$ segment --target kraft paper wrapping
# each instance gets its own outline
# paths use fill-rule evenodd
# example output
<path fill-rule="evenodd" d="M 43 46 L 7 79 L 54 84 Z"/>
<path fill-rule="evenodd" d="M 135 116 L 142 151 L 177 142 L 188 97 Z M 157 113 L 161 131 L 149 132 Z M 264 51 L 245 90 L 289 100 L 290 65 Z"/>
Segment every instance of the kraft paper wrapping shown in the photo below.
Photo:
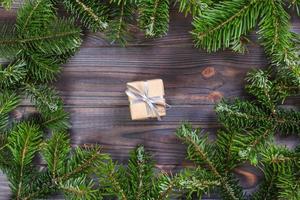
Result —
<path fill-rule="evenodd" d="M 146 103 L 141 101 L 139 102 L 135 102 L 133 97 L 129 97 L 130 107 L 130 111 L 132 120 L 139 120 L 151 118 L 155 118 L 157 117 L 153 112 L 149 112 L 147 108 L 147 104 Z M 146 81 L 147 82 L 148 90 L 148 96 L 151 97 L 161 97 L 162 99 L 161 103 L 165 103 L 164 94 L 165 96 L 163 81 L 160 79 L 153 79 L 155 80 L 150 80 Z M 140 91 L 144 91 L 145 90 L 145 81 L 135 81 L 137 82 L 131 82 L 126 84 L 134 87 Z M 156 105 L 156 106 L 159 116 L 165 116 L 166 114 L 166 107 L 161 105 Z"/>

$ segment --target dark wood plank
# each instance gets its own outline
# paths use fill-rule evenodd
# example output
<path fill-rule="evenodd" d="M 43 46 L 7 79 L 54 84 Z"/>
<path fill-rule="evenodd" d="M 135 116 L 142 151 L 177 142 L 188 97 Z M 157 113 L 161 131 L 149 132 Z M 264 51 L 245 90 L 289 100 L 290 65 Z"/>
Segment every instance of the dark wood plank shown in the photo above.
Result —
<path fill-rule="evenodd" d="M 172 10 L 171 15 L 170 29 L 168 36 L 154 40 L 144 39 L 142 34 L 135 30 L 135 39 L 129 43 L 128 48 L 121 48 L 104 40 L 101 33 L 88 33 L 84 38 L 84 42 L 80 51 L 64 66 L 63 71 L 56 84 L 65 102 L 66 110 L 71 113 L 72 128 L 70 132 L 73 145 L 81 145 L 87 143 L 97 143 L 103 146 L 105 152 L 110 153 L 114 159 L 124 163 L 128 158 L 128 151 L 132 149 L 138 144 L 144 144 L 147 150 L 152 153 L 159 169 L 169 171 L 178 171 L 184 166 L 188 166 L 192 164 L 185 160 L 185 148 L 175 136 L 174 133 L 180 122 L 185 120 L 190 121 L 197 127 L 202 127 L 211 133 L 211 140 L 215 135 L 216 129 L 220 127 L 213 109 L 215 104 L 222 98 L 233 98 L 237 97 L 248 98 L 243 89 L 245 74 L 253 68 L 265 67 L 267 62 L 262 48 L 255 44 L 249 45 L 249 52 L 245 55 L 240 55 L 227 51 L 211 54 L 194 48 L 189 32 L 191 30 L 190 17 L 186 18 Z M 130 118 L 127 98 L 124 93 L 126 82 L 137 80 L 145 80 L 159 77 L 164 80 L 167 100 L 172 106 L 165 118 L 160 123 L 154 120 L 138 121 L 131 121 Z M 246 165 L 234 170 L 246 191 L 250 192 L 254 190 L 263 177 L 260 171 L 250 166 Z M 14 9 L 8 12 L 0 8 L 0 21 L 11 21 L 15 20 L 16 9 L 21 5 L 21 1 L 14 5 Z M 30 112 L 34 112 L 34 109 L 28 100 L 24 100 L 22 104 L 13 114 L 20 118 Z M 9 189 L 7 181 L 4 176 L 0 173 L 0 200 L 9 199 Z M 278 142 L 292 146 L 300 141 L 294 137 L 289 138 L 277 137 Z M 289 98 L 288 103 L 298 106 L 300 105 L 299 97 Z M 299 31 L 300 24 L 294 17 L 294 30 Z M 256 39 L 255 35 L 251 33 L 251 38 Z"/>

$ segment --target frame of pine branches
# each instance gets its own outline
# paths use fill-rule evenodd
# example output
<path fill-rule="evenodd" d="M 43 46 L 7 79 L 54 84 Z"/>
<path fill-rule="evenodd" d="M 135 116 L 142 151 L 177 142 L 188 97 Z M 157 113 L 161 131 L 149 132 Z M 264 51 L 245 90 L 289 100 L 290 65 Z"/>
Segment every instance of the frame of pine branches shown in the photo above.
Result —
<path fill-rule="evenodd" d="M 86 0 L 27 0 L 19 10 L 15 24 L 2 24 L 0 30 L 0 57 L 9 60 L 9 64 L 0 68 L 0 169 L 7 175 L 12 193 L 12 199 L 35 199 L 46 198 L 57 192 L 62 192 L 67 199 L 99 199 L 116 198 L 124 200 L 140 199 L 155 200 L 183 196 L 189 199 L 195 197 L 200 198 L 211 191 L 219 193 L 222 199 L 235 200 L 251 199 L 256 200 L 283 199 L 300 200 L 300 146 L 292 150 L 274 143 L 274 134 L 288 135 L 300 133 L 300 111 L 285 108 L 283 105 L 287 97 L 299 94 L 300 82 L 299 51 L 299 34 L 292 31 L 289 12 L 299 12 L 300 0 L 192 0 L 112 0 L 108 1 Z M 251 31 L 256 31 L 259 37 L 257 42 L 263 46 L 271 64 L 268 69 L 250 71 L 246 78 L 247 82 L 245 89 L 254 97 L 252 101 L 238 99 L 233 101 L 223 100 L 215 106 L 219 121 L 224 127 L 218 131 L 216 141 L 209 141 L 206 134 L 186 123 L 180 125 L 176 134 L 187 146 L 187 158 L 195 162 L 194 169 L 185 169 L 174 175 L 156 171 L 151 157 L 141 145 L 131 152 L 127 167 L 116 163 L 96 145 L 71 148 L 67 131 L 70 126 L 68 113 L 64 112 L 62 99 L 51 85 L 60 71 L 60 65 L 66 62 L 80 47 L 83 27 L 93 31 L 101 31 L 109 41 L 125 46 L 130 38 L 130 26 L 137 25 L 144 33 L 146 37 L 161 37 L 167 33 L 169 21 L 169 9 L 174 3 L 184 15 L 193 15 L 193 29 L 192 33 L 196 47 L 212 52 L 229 48 L 239 53 L 245 53 L 250 40 L 246 35 Z M 261 169 L 266 177 L 254 194 L 244 194 L 232 170 L 243 163 L 249 163 Z M 19 121 L 9 116 L 24 97 L 29 98 L 39 112 Z M 38 154 L 46 162 L 46 167 L 40 168 L 34 165 L 33 160 Z M 62 7 L 70 14 L 69 18 L 57 17 L 57 7 Z M 13 0 L 0 0 L 1 5 L 8 9 L 12 6 Z M 80 21 L 82 27 L 75 26 L 75 21 Z"/>

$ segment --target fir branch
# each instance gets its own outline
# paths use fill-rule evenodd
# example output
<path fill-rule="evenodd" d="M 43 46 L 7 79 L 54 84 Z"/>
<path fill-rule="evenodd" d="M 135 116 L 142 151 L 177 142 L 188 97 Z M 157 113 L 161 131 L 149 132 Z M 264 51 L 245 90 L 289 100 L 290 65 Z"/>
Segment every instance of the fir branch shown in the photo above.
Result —
<path fill-rule="evenodd" d="M 24 122 L 25 123 L 18 124 L 8 138 L 8 147 L 12 155 L 14 163 L 15 163 L 16 169 L 11 169 L 17 171 L 12 172 L 13 175 L 9 177 L 11 184 L 12 189 L 14 193 L 16 199 L 21 199 L 25 189 L 23 188 L 29 187 L 24 183 L 26 174 L 25 173 L 29 168 L 31 166 L 32 160 L 35 155 L 39 149 L 39 146 L 41 142 L 42 133 L 39 127 L 32 123 L 28 123 Z"/>
<path fill-rule="evenodd" d="M 292 38 L 293 40 L 293 35 L 290 31 L 290 26 L 289 19 L 290 17 L 284 8 L 284 1 L 267 0 L 262 2 L 262 6 L 265 8 L 261 10 L 261 19 L 259 23 L 259 29 L 258 33 L 260 37 L 262 43 L 265 47 L 266 53 L 271 57 L 274 64 L 279 64 L 283 62 L 288 64 L 295 61 L 293 61 L 294 56 L 291 58 L 289 54 L 293 53 L 292 49 L 293 45 Z"/>
<path fill-rule="evenodd" d="M 63 133 L 59 133 L 55 132 L 51 137 L 45 144 L 43 148 L 43 156 L 46 161 L 48 168 L 52 175 L 52 179 L 54 179 L 61 175 L 65 166 L 65 164 L 67 161 L 68 156 L 70 152 L 70 142 L 67 134 Z"/>
<path fill-rule="evenodd" d="M 182 192 L 186 193 L 186 196 L 188 199 L 192 199 L 192 196 L 195 192 L 200 199 L 201 199 L 203 194 L 209 194 L 209 191 L 214 188 L 220 186 L 220 181 L 209 173 L 201 168 L 202 167 L 199 167 L 194 170 L 189 170 L 187 169 L 180 173 L 176 175 L 174 179 L 175 185 L 176 183 L 176 188 Z"/>
<path fill-rule="evenodd" d="M 256 105 L 248 101 L 235 100 L 232 104 L 229 103 L 223 100 L 216 106 L 215 111 L 217 112 L 219 121 L 226 127 L 230 127 L 238 130 L 245 129 L 253 127 L 257 127 L 257 125 L 262 126 L 268 126 L 268 123 L 269 125 L 271 119 L 269 113 L 260 108 Z"/>
<path fill-rule="evenodd" d="M 53 6 L 50 0 L 30 0 L 20 9 L 17 15 L 17 18 L 16 27 L 20 38 L 26 38 L 31 35 L 36 35 L 40 34 L 41 30 L 45 29 L 48 25 L 48 23 L 55 21 L 57 19 L 54 10 Z"/>
<path fill-rule="evenodd" d="M 76 16 L 76 18 L 80 19 L 84 26 L 93 31 L 103 30 L 107 28 L 108 24 L 107 22 L 108 18 L 108 7 L 102 3 L 98 1 L 94 0 L 64 0 L 63 3 L 64 7 L 74 16 Z"/>
<path fill-rule="evenodd" d="M 246 90 L 251 94 L 255 96 L 259 102 L 261 104 L 267 107 L 273 113 L 275 113 L 275 102 L 276 104 L 278 100 L 277 98 L 273 96 L 274 83 L 270 80 L 270 75 L 267 71 L 259 70 L 254 70 L 251 72 L 249 72 L 246 78 L 247 83 Z"/>
<path fill-rule="evenodd" d="M 63 131 L 68 130 L 71 126 L 69 120 L 69 113 L 68 113 L 62 109 L 59 109 L 54 112 L 48 113 L 50 112 L 43 113 L 41 119 L 41 124 L 47 128 L 51 129 L 53 131 Z"/>
<path fill-rule="evenodd" d="M 198 130 L 193 130 L 191 126 L 188 124 L 183 124 L 177 131 L 176 133 L 179 138 L 185 143 L 188 145 L 188 158 L 199 163 L 199 160 L 203 162 L 202 164 L 206 166 L 207 166 L 208 170 L 211 171 L 214 176 L 219 180 L 221 184 L 220 186 L 223 192 L 224 198 L 235 199 L 237 200 L 242 199 L 243 194 L 241 194 L 241 189 L 239 188 L 234 188 L 232 184 L 231 183 L 231 178 L 228 177 L 218 170 L 218 166 L 216 166 L 212 160 L 212 150 L 207 145 L 207 139 L 198 136 L 197 131 Z"/>
<path fill-rule="evenodd" d="M 109 22 L 108 27 L 105 32 L 110 41 L 113 43 L 117 42 L 123 46 L 125 46 L 129 37 L 128 33 L 129 31 L 129 24 L 133 23 L 134 4 L 125 0 L 119 0 L 121 1 L 116 0 L 112 0 L 111 2 L 111 6 L 112 8 L 110 14 L 110 18 Z"/>
<path fill-rule="evenodd" d="M 109 160 L 98 167 L 97 178 L 98 176 L 101 188 L 105 191 L 106 196 L 112 196 L 116 195 L 119 199 L 126 200 L 127 200 L 127 195 L 124 190 L 123 187 L 124 182 L 121 181 L 120 178 L 124 177 L 125 171 L 125 169 L 121 166 L 117 166 L 110 158 Z M 127 181 L 126 179 L 125 182 Z"/>
<path fill-rule="evenodd" d="M 127 167 L 113 163 L 111 159 L 101 164 L 97 173 L 97 175 L 99 178 L 100 186 L 104 192 L 105 196 L 114 197 L 118 197 L 118 199 L 126 200 L 133 199 L 155 199 L 159 200 L 168 199 L 171 192 L 173 192 L 176 186 L 176 181 L 165 173 L 154 173 L 154 165 L 153 161 L 150 157 L 145 151 L 143 146 L 139 146 L 131 152 Z"/>
<path fill-rule="evenodd" d="M 96 146 L 94 146 L 90 148 L 79 148 L 81 147 L 76 148 L 74 152 L 69 160 L 66 164 L 67 166 L 66 165 L 65 171 L 63 175 L 57 178 L 57 182 L 62 182 L 62 183 L 70 179 L 79 177 L 83 174 L 88 174 L 92 172 L 97 165 L 103 161 L 103 159 L 106 159 L 106 155 L 102 154 L 99 153 L 100 149 L 100 147 Z"/>
<path fill-rule="evenodd" d="M 37 82 L 39 82 L 44 83 L 42 82 L 48 83 L 55 80 L 57 75 L 61 70 L 59 63 L 55 60 L 51 58 L 44 58 L 44 56 L 39 54 L 30 53 L 25 56 L 25 58 L 27 61 L 27 67 L 29 71 L 31 78 Z"/>
<path fill-rule="evenodd" d="M 148 154 L 146 154 L 143 146 L 140 146 L 131 153 L 127 168 L 127 179 L 129 180 L 128 184 L 130 185 L 130 190 L 126 191 L 127 195 L 127 199 L 131 199 L 136 198 L 134 199 L 148 198 L 146 197 L 150 195 L 151 186 L 152 186 L 151 180 L 154 174 L 154 170 L 153 172 L 154 167 L 152 162 L 150 159 Z"/>
<path fill-rule="evenodd" d="M 263 150 L 265 148 L 267 148 L 267 144 L 272 141 L 274 133 L 274 126 L 273 128 L 271 124 L 270 126 L 256 128 L 250 131 L 247 131 L 247 135 L 240 135 L 241 137 L 239 143 L 240 144 L 238 154 L 240 159 L 243 160 L 248 160 L 253 165 L 257 165 L 258 163 L 259 152 Z"/>
<path fill-rule="evenodd" d="M 1 132 L 7 127 L 8 123 L 8 114 L 13 110 L 16 108 L 20 101 L 20 97 L 15 93 L 11 91 L 7 90 L 0 92 L 0 128 Z"/>
<path fill-rule="evenodd" d="M 179 11 L 185 14 L 186 17 L 189 13 L 190 14 L 195 17 L 201 15 L 202 11 L 203 11 L 208 8 L 208 6 L 212 5 L 213 1 L 211 0 L 177 0 L 176 3 L 177 4 L 179 4 Z"/>
<path fill-rule="evenodd" d="M 282 133 L 283 134 L 290 134 L 288 133 L 299 134 L 300 132 L 300 125 L 299 127 L 300 121 L 300 112 L 299 112 L 292 110 L 286 110 L 278 108 L 276 115 L 277 120 L 275 121 L 279 122 L 276 124 L 276 129 Z"/>
<path fill-rule="evenodd" d="M 92 181 L 87 182 L 86 177 L 84 176 L 82 177 L 81 177 L 70 179 L 59 185 L 59 186 L 64 192 L 66 199 L 78 200 L 87 199 L 101 199 L 101 197 L 100 196 L 96 196 L 96 191 L 97 190 L 93 189 L 94 185 Z"/>
<path fill-rule="evenodd" d="M 12 24 L 2 24 L 0 28 L 0 57 L 5 58 L 13 58 L 21 51 L 22 47 L 18 41 L 19 41 L 19 38 L 18 38 L 15 26 Z"/>
<path fill-rule="evenodd" d="M 54 193 L 59 191 L 58 188 L 52 181 L 53 180 L 50 174 L 47 170 L 39 172 L 35 172 L 35 174 L 30 177 L 31 179 L 29 183 L 27 183 L 28 187 L 28 191 L 27 189 L 26 194 L 23 195 L 22 200 L 37 199 L 44 199 L 48 197 L 50 195 Z"/>
<path fill-rule="evenodd" d="M 221 131 L 223 130 L 218 131 L 217 135 L 216 144 L 216 150 L 219 156 L 218 156 L 217 160 L 219 160 L 224 166 L 225 172 L 228 172 L 238 165 L 240 163 L 239 158 L 239 154 L 240 150 L 244 147 L 244 140 L 243 142 L 244 135 L 241 134 L 235 130 L 227 129 L 225 130 L 227 131 Z"/>
<path fill-rule="evenodd" d="M 226 1 L 217 3 L 214 7 L 206 10 L 198 17 L 196 17 L 193 23 L 194 29 L 192 33 L 194 37 L 196 47 L 204 47 L 208 52 L 216 51 L 222 49 L 230 47 L 231 43 L 237 40 L 240 40 L 240 36 L 247 34 L 256 24 L 259 14 L 261 8 L 257 0 L 234 0 L 232 1 Z"/>
<path fill-rule="evenodd" d="M 279 198 L 282 199 L 296 200 L 300 199 L 300 183 L 298 177 L 294 175 L 296 174 L 291 173 L 287 173 L 282 176 L 279 176 L 277 186 L 279 190 Z"/>
<path fill-rule="evenodd" d="M 27 74 L 27 70 L 25 67 L 26 63 L 24 61 L 20 60 L 13 63 L 12 63 L 6 67 L 4 67 L 0 66 L 0 87 L 5 88 L 10 88 L 17 85 L 19 83 L 24 79 Z"/>
<path fill-rule="evenodd" d="M 261 155 L 262 157 L 261 162 L 265 178 L 264 182 L 260 185 L 260 189 L 255 193 L 253 195 L 252 199 L 256 200 L 265 199 L 265 200 L 273 198 L 277 198 L 280 196 L 285 197 L 283 196 L 289 197 L 286 199 L 292 199 L 296 196 L 299 191 L 299 187 L 297 191 L 297 189 L 289 186 L 292 181 L 296 187 L 296 182 L 294 182 L 294 173 L 296 172 L 299 160 L 299 155 L 298 155 L 284 147 L 277 147 L 271 144 L 268 148 L 261 151 Z"/>
<path fill-rule="evenodd" d="M 73 21 L 69 20 L 68 21 L 64 20 L 57 20 L 47 24 L 48 26 L 41 30 L 35 34 L 26 35 L 21 38 L 5 38 L 0 40 L 1 48 L 4 49 L 0 52 L 7 50 L 16 52 L 21 50 L 25 51 L 30 51 L 35 52 L 37 51 L 44 54 L 64 54 L 75 48 L 75 49 L 79 47 L 81 43 L 80 33 L 80 29 L 73 26 Z"/>
<path fill-rule="evenodd" d="M 167 0 L 141 0 L 139 4 L 139 25 L 145 32 L 146 36 L 153 37 L 160 37 L 166 34 L 168 30 L 169 18 L 169 1 Z"/>
<path fill-rule="evenodd" d="M 1 5 L 6 9 L 7 9 L 7 10 L 11 8 L 13 1 L 14 0 L 0 0 Z"/>
<path fill-rule="evenodd" d="M 174 179 L 167 174 L 166 173 L 162 173 L 158 175 L 158 177 L 153 181 L 152 185 L 153 184 L 152 194 L 151 195 L 153 199 L 162 200 L 168 199 L 171 193 L 172 193 L 176 186 L 176 182 L 175 179 Z"/>
<path fill-rule="evenodd" d="M 49 86 L 45 85 L 41 85 L 37 86 L 33 84 L 32 84 L 27 83 L 25 87 L 27 95 L 29 96 L 31 100 L 36 106 L 38 110 L 39 111 L 44 114 L 45 113 L 53 113 L 58 110 L 61 109 L 63 104 L 61 99 L 58 95 L 56 90 L 55 90 Z"/>

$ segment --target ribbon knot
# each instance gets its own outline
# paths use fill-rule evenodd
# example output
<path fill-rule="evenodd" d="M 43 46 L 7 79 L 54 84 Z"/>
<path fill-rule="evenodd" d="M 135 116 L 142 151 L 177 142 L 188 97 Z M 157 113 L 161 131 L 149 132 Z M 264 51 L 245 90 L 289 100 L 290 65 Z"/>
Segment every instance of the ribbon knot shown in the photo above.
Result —
<path fill-rule="evenodd" d="M 161 119 L 160 114 L 159 116 L 158 106 L 163 106 L 166 108 L 171 106 L 167 104 L 162 96 L 158 96 L 150 97 L 148 93 L 149 93 L 149 89 L 148 84 L 145 80 L 143 90 L 139 90 L 139 89 L 131 85 L 127 84 L 127 89 L 125 92 L 127 96 L 132 98 L 133 99 L 132 102 L 133 104 L 142 102 L 146 103 L 146 107 L 148 115 L 155 115 L 158 120 L 160 121 Z"/>

